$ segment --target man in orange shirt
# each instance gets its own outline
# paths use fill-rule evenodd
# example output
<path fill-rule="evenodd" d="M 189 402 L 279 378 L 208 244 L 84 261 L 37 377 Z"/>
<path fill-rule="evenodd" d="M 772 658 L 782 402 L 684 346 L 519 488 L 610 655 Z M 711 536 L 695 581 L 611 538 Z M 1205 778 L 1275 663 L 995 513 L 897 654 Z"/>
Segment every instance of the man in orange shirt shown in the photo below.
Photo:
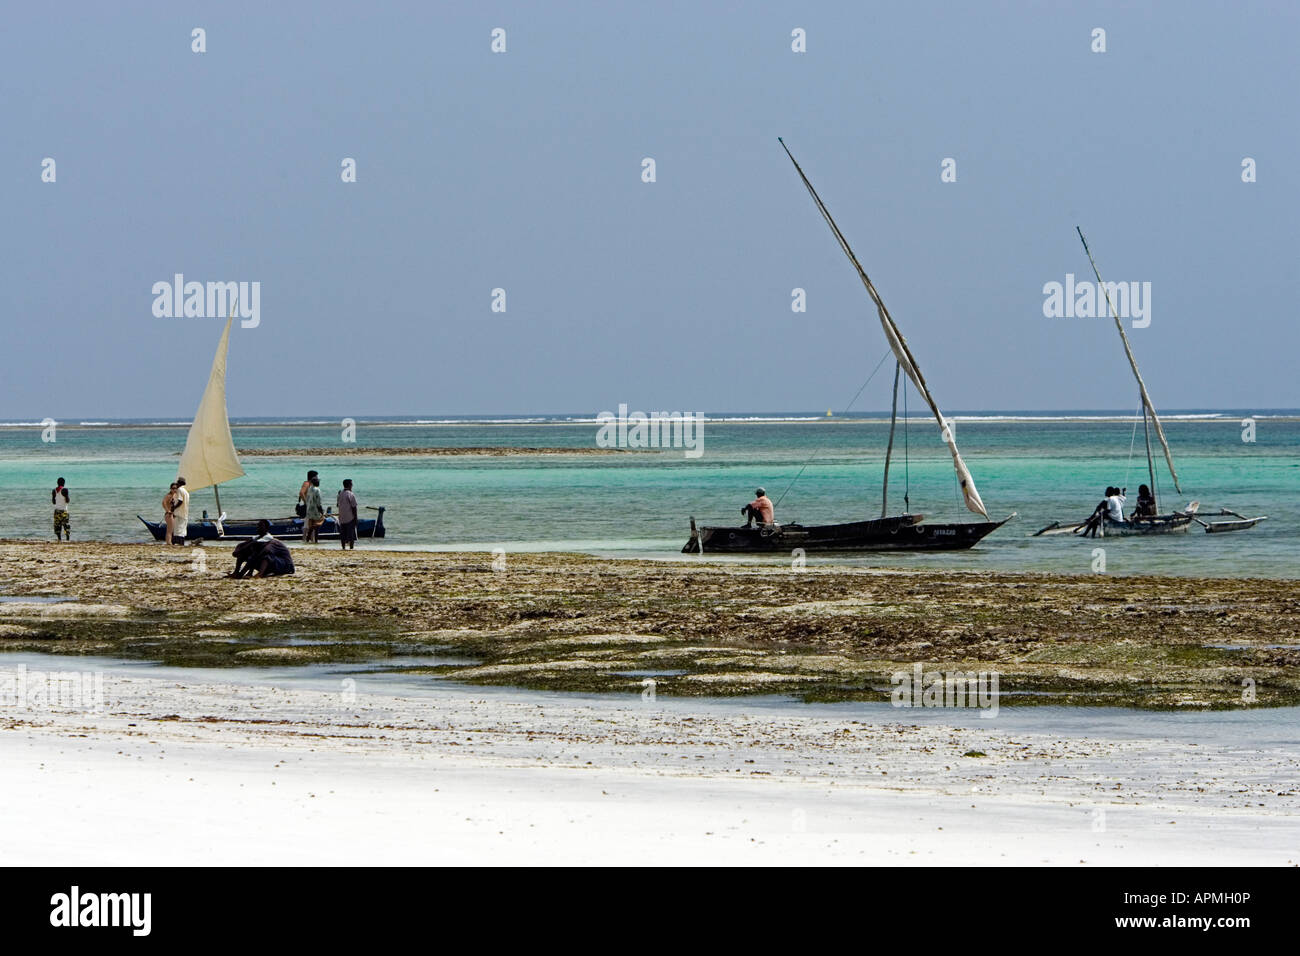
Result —
<path fill-rule="evenodd" d="M 771 526 L 774 521 L 774 510 L 773 503 L 766 495 L 764 489 L 760 487 L 755 491 L 756 499 L 742 508 L 742 514 L 747 518 L 746 527 L 752 527 L 753 522 L 756 518 L 761 525 Z"/>

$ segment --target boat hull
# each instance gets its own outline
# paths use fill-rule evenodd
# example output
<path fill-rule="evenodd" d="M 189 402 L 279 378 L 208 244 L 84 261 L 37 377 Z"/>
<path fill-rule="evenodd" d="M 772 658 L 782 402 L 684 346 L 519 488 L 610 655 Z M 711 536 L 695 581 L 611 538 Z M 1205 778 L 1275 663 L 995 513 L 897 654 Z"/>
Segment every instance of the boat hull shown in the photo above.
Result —
<path fill-rule="evenodd" d="M 1106 517 L 1104 524 L 1104 535 L 1111 537 L 1137 537 L 1168 534 L 1185 533 L 1190 529 L 1193 519 L 1191 514 L 1171 514 L 1133 521 L 1116 522 Z"/>
<path fill-rule="evenodd" d="M 1116 522 L 1109 518 L 1104 519 L 1104 527 L 1099 531 L 1098 537 L 1143 537 L 1153 535 L 1175 534 L 1188 532 L 1194 520 L 1193 513 L 1176 513 L 1132 521 Z M 1065 534 L 1081 534 L 1085 523 L 1076 522 L 1069 524 L 1058 522 L 1039 530 L 1032 536 L 1051 536 Z"/>
<path fill-rule="evenodd" d="M 257 526 L 259 519 L 234 519 L 223 522 L 220 533 L 214 520 L 200 519 L 188 523 L 185 541 L 212 540 L 233 541 L 248 540 L 258 536 Z M 284 540 L 302 540 L 303 519 L 296 517 L 268 519 L 273 537 Z M 359 540 L 374 538 L 384 538 L 386 533 L 383 521 L 384 508 L 379 508 L 376 519 L 358 519 L 357 535 Z M 340 534 L 337 519 L 333 516 L 328 516 L 318 530 L 317 536 L 319 540 L 339 540 Z M 163 522 L 151 522 L 140 516 L 142 522 L 157 541 L 165 540 L 166 528 Z"/>
<path fill-rule="evenodd" d="M 969 549 L 1007 521 L 989 522 L 924 524 L 920 515 L 902 515 L 880 519 L 818 526 L 805 526 L 797 524 L 778 525 L 771 528 L 722 527 L 710 526 L 695 528 L 693 519 L 691 535 L 681 553 L 789 553 L 799 548 L 806 552 L 906 551 L 945 551 Z"/>

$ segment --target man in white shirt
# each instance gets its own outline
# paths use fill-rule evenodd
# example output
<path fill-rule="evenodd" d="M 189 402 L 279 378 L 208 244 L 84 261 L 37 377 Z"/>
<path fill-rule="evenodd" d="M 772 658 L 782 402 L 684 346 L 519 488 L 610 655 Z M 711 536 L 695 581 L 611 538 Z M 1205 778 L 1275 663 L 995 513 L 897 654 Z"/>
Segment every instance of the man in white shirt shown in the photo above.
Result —
<path fill-rule="evenodd" d="M 1122 523 L 1125 521 L 1124 512 L 1124 505 L 1126 501 L 1126 489 L 1122 489 L 1112 487 L 1107 497 L 1107 515 L 1109 519 L 1115 522 Z"/>
<path fill-rule="evenodd" d="M 177 489 L 174 497 L 175 503 L 173 510 L 173 540 L 185 544 L 187 534 L 189 494 L 185 486 L 186 482 L 183 477 L 177 477 Z"/>

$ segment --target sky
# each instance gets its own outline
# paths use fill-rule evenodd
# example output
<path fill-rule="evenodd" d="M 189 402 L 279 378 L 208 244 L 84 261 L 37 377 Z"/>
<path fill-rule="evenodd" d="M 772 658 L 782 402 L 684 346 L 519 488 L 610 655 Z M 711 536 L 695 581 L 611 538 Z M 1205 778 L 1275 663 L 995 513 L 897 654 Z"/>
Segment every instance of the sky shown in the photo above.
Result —
<path fill-rule="evenodd" d="M 155 282 L 259 281 L 260 324 L 231 333 L 228 402 L 232 417 L 593 413 L 616 408 L 718 412 L 842 409 L 888 349 L 873 308 L 776 140 L 783 136 L 840 225 L 910 343 L 940 405 L 951 410 L 1134 409 L 1137 391 L 1109 319 L 1045 317 L 1044 284 L 1092 277 L 1074 227 L 1082 226 L 1106 281 L 1151 282 L 1150 326 L 1128 331 L 1157 408 L 1297 408 L 1296 260 L 1300 237 L 1300 5 L 1285 3 L 718 3 L 145 3 L 6 6 L 0 16 L 0 274 L 5 282 L 0 420 L 190 416 L 197 403 L 223 323 L 219 317 L 156 317 Z M 887 409 L 890 374 L 880 373 L 854 408 Z M 356 160 L 356 182 L 343 182 L 343 159 Z M 793 289 L 804 289 L 806 312 L 792 312 Z M 1241 181 L 1245 158 L 1254 159 L 1256 182 Z M 505 290 L 505 312 L 493 312 L 493 289 Z M 944 159 L 955 160 L 956 181 L 942 181 Z M 495 28 L 505 30 L 505 52 L 492 52 Z M 203 28 L 206 51 L 194 52 L 193 29 Z M 654 159 L 655 182 L 643 182 L 644 159 Z"/>

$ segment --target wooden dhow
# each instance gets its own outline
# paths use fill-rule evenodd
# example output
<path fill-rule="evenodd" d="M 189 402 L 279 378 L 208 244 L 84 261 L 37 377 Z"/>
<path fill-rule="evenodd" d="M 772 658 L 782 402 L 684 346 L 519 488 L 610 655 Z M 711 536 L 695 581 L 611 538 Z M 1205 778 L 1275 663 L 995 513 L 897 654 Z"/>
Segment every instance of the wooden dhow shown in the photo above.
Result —
<path fill-rule="evenodd" d="M 885 336 L 896 361 L 889 444 L 886 453 L 881 518 L 820 525 L 782 524 L 755 527 L 697 526 L 692 516 L 690 537 L 682 549 L 683 553 L 758 553 L 806 551 L 927 551 L 968 549 L 1011 519 L 991 520 L 970 472 L 957 447 L 952 429 L 940 410 L 907 341 L 831 215 L 786 144 L 778 139 L 821 215 L 854 268 L 876 308 Z M 950 452 L 965 508 L 985 518 L 982 522 L 949 523 L 925 522 L 923 515 L 906 512 L 891 517 L 888 513 L 888 483 L 897 415 L 899 384 L 904 373 L 932 413 Z M 905 505 L 910 504 L 905 492 Z"/>

